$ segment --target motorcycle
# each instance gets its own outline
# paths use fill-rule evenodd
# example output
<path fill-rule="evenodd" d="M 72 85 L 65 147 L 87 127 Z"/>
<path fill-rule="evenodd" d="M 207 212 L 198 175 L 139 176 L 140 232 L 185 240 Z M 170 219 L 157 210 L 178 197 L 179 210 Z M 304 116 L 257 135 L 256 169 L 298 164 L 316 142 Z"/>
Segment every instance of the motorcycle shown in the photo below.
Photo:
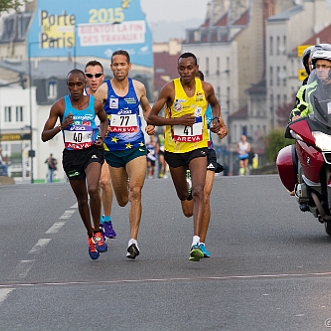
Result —
<path fill-rule="evenodd" d="M 309 77 L 306 92 L 306 99 L 309 105 L 309 115 L 289 123 L 285 133 L 285 137 L 295 139 L 295 144 L 285 147 L 278 152 L 276 163 L 279 175 L 282 183 L 295 197 L 302 212 L 311 212 L 319 222 L 324 224 L 326 233 L 331 236 L 331 86 L 322 82 L 317 79 L 316 73 L 313 72 Z"/>

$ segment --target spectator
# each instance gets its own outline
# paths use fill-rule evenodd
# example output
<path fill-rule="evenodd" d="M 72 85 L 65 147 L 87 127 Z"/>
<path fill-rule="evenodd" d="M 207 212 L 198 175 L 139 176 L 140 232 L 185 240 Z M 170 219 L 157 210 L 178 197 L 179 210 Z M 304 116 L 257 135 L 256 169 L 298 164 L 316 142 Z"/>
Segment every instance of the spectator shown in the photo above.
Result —
<path fill-rule="evenodd" d="M 150 135 L 150 140 L 146 145 L 148 152 L 147 156 L 147 160 L 148 178 L 150 179 L 154 178 L 155 167 L 156 159 L 156 144 L 154 135 Z"/>
<path fill-rule="evenodd" d="M 2 170 L 2 175 L 4 176 L 8 176 L 8 163 L 7 165 L 5 157 L 2 154 L 2 149 L 0 146 L 0 170 Z"/>
<path fill-rule="evenodd" d="M 246 135 L 244 134 L 242 134 L 240 142 L 237 145 L 237 150 L 239 161 L 239 165 L 240 169 L 239 171 L 239 175 L 245 175 L 247 174 L 249 158 L 249 154 L 251 147 L 249 143 L 247 141 Z"/>
<path fill-rule="evenodd" d="M 50 183 L 52 183 L 54 180 L 54 171 L 57 170 L 57 161 L 54 157 L 53 159 L 53 154 L 50 154 L 49 158 L 47 158 L 45 162 L 48 166 L 47 182 Z"/>

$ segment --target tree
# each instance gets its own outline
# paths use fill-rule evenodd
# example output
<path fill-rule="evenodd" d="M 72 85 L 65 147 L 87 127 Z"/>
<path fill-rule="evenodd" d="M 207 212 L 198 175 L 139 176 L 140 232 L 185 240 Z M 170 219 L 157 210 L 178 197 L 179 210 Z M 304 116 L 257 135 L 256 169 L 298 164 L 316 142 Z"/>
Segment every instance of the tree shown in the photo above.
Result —
<path fill-rule="evenodd" d="M 289 139 L 284 137 L 284 130 L 282 129 L 276 129 L 272 131 L 271 131 L 268 136 L 265 137 L 265 156 L 268 163 L 274 163 L 276 160 L 278 152 L 284 147 L 288 145 L 290 145 L 294 143 L 294 139 Z"/>
<path fill-rule="evenodd" d="M 11 9 L 17 10 L 19 6 L 21 6 L 27 0 L 0 0 L 0 13 L 3 12 L 7 12 Z"/>

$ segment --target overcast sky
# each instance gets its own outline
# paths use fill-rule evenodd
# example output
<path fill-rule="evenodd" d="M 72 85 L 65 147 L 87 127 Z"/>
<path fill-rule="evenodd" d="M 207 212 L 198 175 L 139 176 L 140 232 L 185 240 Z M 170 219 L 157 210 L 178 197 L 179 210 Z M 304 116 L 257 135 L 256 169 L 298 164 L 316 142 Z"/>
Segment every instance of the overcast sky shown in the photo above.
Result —
<path fill-rule="evenodd" d="M 140 0 L 141 7 L 146 16 L 147 21 L 152 23 L 156 23 L 161 20 L 170 21 L 184 21 L 193 18 L 197 18 L 204 19 L 206 15 L 207 9 L 207 4 L 212 0 Z"/>
<path fill-rule="evenodd" d="M 212 0 L 140 0 L 142 11 L 145 13 L 147 22 L 152 30 L 154 42 L 166 42 L 173 38 L 185 39 L 185 31 L 189 28 L 197 28 L 204 22 L 207 11 L 207 4 Z M 171 21 L 179 23 L 170 25 L 165 22 L 171 22 Z"/>

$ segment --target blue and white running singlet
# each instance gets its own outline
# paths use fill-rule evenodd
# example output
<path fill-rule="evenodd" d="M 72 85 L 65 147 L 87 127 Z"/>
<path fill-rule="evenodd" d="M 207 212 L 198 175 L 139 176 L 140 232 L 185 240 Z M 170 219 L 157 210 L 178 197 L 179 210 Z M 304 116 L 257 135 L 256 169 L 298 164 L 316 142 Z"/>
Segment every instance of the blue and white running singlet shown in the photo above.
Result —
<path fill-rule="evenodd" d="M 69 150 L 81 150 L 88 147 L 92 146 L 95 142 L 97 138 L 99 130 L 96 124 L 95 120 L 94 97 L 90 95 L 89 100 L 88 107 L 82 110 L 78 110 L 73 107 L 71 103 L 70 95 L 64 96 L 65 108 L 63 119 L 64 120 L 69 114 L 71 112 L 73 116 L 74 124 L 71 125 L 63 129 L 63 136 L 65 148 Z"/>
<path fill-rule="evenodd" d="M 209 149 L 213 149 L 212 133 L 210 129 L 211 128 L 212 118 L 212 109 L 210 105 L 208 105 L 205 115 L 207 124 L 208 132 L 209 135 L 208 146 Z"/>
<path fill-rule="evenodd" d="M 108 88 L 108 96 L 104 108 L 108 118 L 108 132 L 104 140 L 105 147 L 105 151 L 124 150 L 128 150 L 145 146 L 144 134 L 141 128 L 142 125 L 140 116 L 139 101 L 136 95 L 131 77 L 128 79 L 129 85 L 129 89 L 127 95 L 123 97 L 119 96 L 115 93 L 109 80 L 106 81 Z"/>

